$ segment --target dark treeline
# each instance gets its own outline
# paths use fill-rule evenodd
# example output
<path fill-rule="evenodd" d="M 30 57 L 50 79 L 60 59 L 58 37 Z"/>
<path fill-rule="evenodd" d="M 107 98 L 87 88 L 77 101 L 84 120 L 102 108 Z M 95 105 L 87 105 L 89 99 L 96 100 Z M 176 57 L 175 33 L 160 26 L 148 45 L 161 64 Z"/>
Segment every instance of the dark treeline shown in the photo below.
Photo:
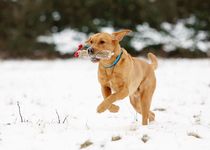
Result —
<path fill-rule="evenodd" d="M 188 18 L 192 15 L 196 17 L 196 22 L 190 25 L 186 24 L 187 28 L 191 28 L 197 32 L 200 31 L 204 31 L 208 33 L 208 37 L 204 40 L 210 40 L 210 0 L 61 0 L 0 0 L 0 55 L 2 58 L 13 57 L 27 57 L 31 58 L 42 57 L 58 57 L 60 54 L 54 50 L 54 45 L 50 45 L 36 42 L 39 35 L 49 35 L 52 33 L 61 31 L 66 28 L 70 27 L 76 30 L 81 31 L 86 33 L 97 32 L 99 31 L 101 27 L 111 26 L 116 29 L 127 28 L 132 29 L 135 33 L 136 29 L 136 26 L 145 22 L 149 23 L 150 26 L 158 30 L 162 30 L 160 26 L 162 22 L 176 23 L 180 19 Z M 161 45 L 151 45 L 150 49 L 162 56 L 173 56 L 177 57 L 181 56 L 192 57 L 203 57 L 207 56 L 198 49 L 193 52 L 188 50 L 177 48 L 177 50 L 173 52 L 167 53 L 162 49 Z M 143 54 L 145 50 L 138 52 L 130 45 L 131 36 L 125 39 L 122 43 L 124 47 L 128 48 L 133 55 Z"/>

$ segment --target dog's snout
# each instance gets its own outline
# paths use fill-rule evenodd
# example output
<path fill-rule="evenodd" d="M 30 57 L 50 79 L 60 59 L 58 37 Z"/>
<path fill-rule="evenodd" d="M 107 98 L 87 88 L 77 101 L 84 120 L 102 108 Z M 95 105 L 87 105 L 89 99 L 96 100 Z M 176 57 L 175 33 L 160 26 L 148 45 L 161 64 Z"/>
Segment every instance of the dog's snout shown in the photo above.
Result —
<path fill-rule="evenodd" d="M 93 54 L 94 50 L 92 47 L 90 47 L 87 49 L 89 54 Z"/>

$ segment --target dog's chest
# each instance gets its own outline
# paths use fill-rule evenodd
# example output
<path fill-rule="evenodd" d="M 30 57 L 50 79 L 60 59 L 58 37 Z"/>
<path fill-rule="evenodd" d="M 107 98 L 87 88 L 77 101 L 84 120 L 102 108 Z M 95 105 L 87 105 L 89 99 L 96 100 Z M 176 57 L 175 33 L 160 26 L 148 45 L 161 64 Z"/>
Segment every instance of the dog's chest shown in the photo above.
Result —
<path fill-rule="evenodd" d="M 108 86 L 109 87 L 112 89 L 112 92 L 116 92 L 119 91 L 123 84 L 122 79 L 120 75 L 114 72 L 110 73 L 111 72 L 108 72 L 105 77 L 106 79 L 106 83 Z"/>
<path fill-rule="evenodd" d="M 119 92 L 122 86 L 118 85 L 116 82 L 110 81 L 109 84 L 110 90 L 111 88 L 112 93 Z"/>

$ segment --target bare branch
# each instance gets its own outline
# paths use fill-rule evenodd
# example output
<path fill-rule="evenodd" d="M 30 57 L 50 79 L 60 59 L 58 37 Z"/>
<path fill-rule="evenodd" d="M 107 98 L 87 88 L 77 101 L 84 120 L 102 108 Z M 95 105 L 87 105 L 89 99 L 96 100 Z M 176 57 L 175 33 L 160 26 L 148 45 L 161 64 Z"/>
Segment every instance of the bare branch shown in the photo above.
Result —
<path fill-rule="evenodd" d="M 68 114 L 64 119 L 62 123 L 64 124 L 67 119 L 69 116 Z"/>
<path fill-rule="evenodd" d="M 86 120 L 86 127 L 88 131 L 90 128 Z"/>
<path fill-rule="evenodd" d="M 21 112 L 21 110 L 20 106 L 19 101 L 17 101 L 18 111 L 19 109 L 19 114 L 21 121 L 21 123 L 24 122 Z"/>
<path fill-rule="evenodd" d="M 56 113 L 59 125 L 61 123 L 59 114 L 58 113 L 56 109 Z"/>

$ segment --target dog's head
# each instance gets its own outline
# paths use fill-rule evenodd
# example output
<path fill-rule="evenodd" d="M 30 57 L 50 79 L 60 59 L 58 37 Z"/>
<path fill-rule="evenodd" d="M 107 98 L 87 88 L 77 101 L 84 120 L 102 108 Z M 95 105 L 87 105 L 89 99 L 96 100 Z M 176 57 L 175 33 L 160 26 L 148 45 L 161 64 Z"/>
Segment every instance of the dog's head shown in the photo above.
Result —
<path fill-rule="evenodd" d="M 93 57 L 91 57 L 92 62 L 97 62 L 100 60 L 93 56 L 103 50 L 107 50 L 111 51 L 115 53 L 116 48 L 119 43 L 123 38 L 125 36 L 130 32 L 132 31 L 130 30 L 124 29 L 126 30 L 120 30 L 122 31 L 115 32 L 111 34 L 102 32 L 103 33 L 98 33 L 91 36 L 89 38 L 86 42 L 86 43 L 91 46 L 88 49 L 88 54 Z"/>

